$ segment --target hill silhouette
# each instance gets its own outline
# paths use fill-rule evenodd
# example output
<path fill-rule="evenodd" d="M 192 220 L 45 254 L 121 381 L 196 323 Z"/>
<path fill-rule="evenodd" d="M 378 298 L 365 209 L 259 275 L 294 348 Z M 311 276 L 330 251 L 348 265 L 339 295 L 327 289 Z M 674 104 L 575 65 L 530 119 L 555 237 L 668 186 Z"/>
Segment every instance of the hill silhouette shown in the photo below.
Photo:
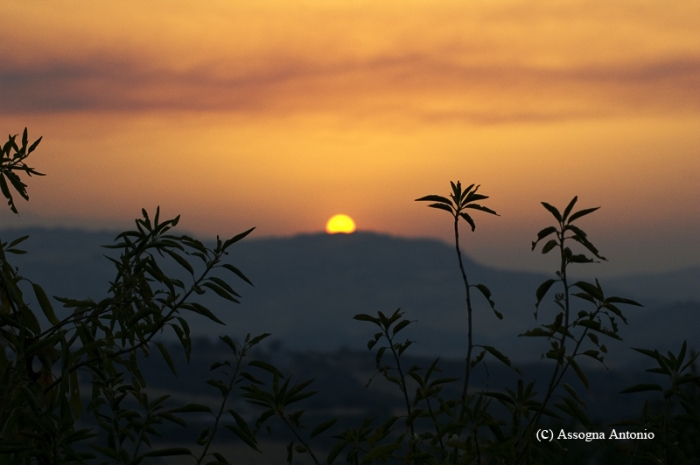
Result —
<path fill-rule="evenodd" d="M 296 350 L 331 351 L 340 347 L 363 348 L 373 329 L 351 318 L 358 313 L 392 312 L 400 307 L 410 319 L 418 321 L 406 330 L 407 336 L 419 342 L 411 348 L 415 354 L 457 357 L 464 355 L 466 323 L 463 291 L 453 247 L 438 240 L 394 237 L 378 233 L 358 232 L 351 235 L 307 234 L 281 238 L 246 239 L 233 247 L 230 260 L 250 278 L 256 287 L 234 281 L 234 288 L 243 296 L 241 305 L 222 304 L 220 300 L 205 301 L 227 325 L 223 327 L 195 315 L 191 320 L 192 334 L 213 338 L 223 333 L 239 338 L 248 333 L 270 332 L 286 347 Z M 647 307 L 625 311 L 631 324 L 621 330 L 626 343 L 611 343 L 612 360 L 623 362 L 636 356 L 627 346 L 677 349 L 683 339 L 696 340 L 695 330 L 700 322 L 700 267 L 670 273 L 600 280 L 606 293 L 640 300 Z M 49 295 L 98 299 L 106 295 L 109 280 L 113 277 L 112 265 L 102 254 L 114 255 L 113 251 L 99 247 L 113 242 L 116 232 L 92 232 L 77 230 L 30 228 L 0 231 L 0 237 L 5 241 L 27 234 L 31 238 L 23 244 L 28 253 L 12 259 L 24 275 L 41 284 Z M 480 295 L 475 296 L 475 343 L 495 345 L 514 360 L 538 358 L 544 343 L 516 336 L 537 325 L 533 317 L 536 287 L 549 275 L 496 269 L 481 265 L 467 258 L 465 265 L 471 284 L 482 283 L 490 288 L 504 320 L 498 320 Z M 544 305 L 540 310 L 543 320 L 553 306 Z"/>

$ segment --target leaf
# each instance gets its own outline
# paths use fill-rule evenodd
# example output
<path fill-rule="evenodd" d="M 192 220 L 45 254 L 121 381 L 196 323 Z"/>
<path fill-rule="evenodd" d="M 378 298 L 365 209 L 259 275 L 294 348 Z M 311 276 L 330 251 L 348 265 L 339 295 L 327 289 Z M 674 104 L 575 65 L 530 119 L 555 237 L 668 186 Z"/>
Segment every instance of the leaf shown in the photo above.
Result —
<path fill-rule="evenodd" d="M 452 205 L 452 202 L 447 198 L 441 196 L 435 195 L 428 195 L 415 200 L 416 201 L 427 201 L 438 202 L 443 203 L 450 206 Z"/>
<path fill-rule="evenodd" d="M 587 389 L 589 389 L 589 382 L 586 376 L 572 356 L 567 356 L 567 360 L 568 360 L 572 368 L 576 373 L 586 388 Z"/>
<path fill-rule="evenodd" d="M 80 394 L 79 386 L 78 373 L 76 369 L 70 373 L 69 380 L 69 404 L 73 410 L 76 420 L 80 420 L 82 411 L 82 404 Z"/>
<path fill-rule="evenodd" d="M 601 289 L 597 286 L 587 282 L 583 281 L 577 281 L 574 285 L 593 297 L 598 301 L 602 301 L 606 299 Z"/>
<path fill-rule="evenodd" d="M 43 136 L 41 136 L 30 146 L 27 152 L 27 154 L 32 153 L 36 148 L 39 144 L 43 138 Z M 35 173 L 38 174 L 40 173 Z"/>
<path fill-rule="evenodd" d="M 559 243 L 554 239 L 548 241 L 542 249 L 542 254 L 546 254 L 556 247 Z"/>
<path fill-rule="evenodd" d="M 378 318 L 365 314 L 358 314 L 353 317 L 354 320 L 371 322 L 375 324 L 379 325 L 380 320 Z"/>
<path fill-rule="evenodd" d="M 286 446 L 287 454 L 286 460 L 289 465 L 293 465 L 293 463 L 294 441 L 290 441 Z"/>
<path fill-rule="evenodd" d="M 241 240 L 251 233 L 251 232 L 255 230 L 255 227 L 253 227 L 248 230 L 238 234 L 231 238 L 225 241 L 223 245 L 223 249 L 226 249 L 231 245 Z"/>
<path fill-rule="evenodd" d="M 582 326 L 588 328 L 592 330 L 599 331 L 601 328 L 601 324 L 599 321 L 588 319 L 584 319 L 586 320 L 581 320 L 577 322 L 577 325 Z"/>
<path fill-rule="evenodd" d="M 532 249 L 533 251 L 537 243 L 546 237 L 557 231 L 557 227 L 551 226 L 541 230 L 537 235 L 537 240 L 533 242 L 532 243 Z"/>
<path fill-rule="evenodd" d="M 466 213 L 460 213 L 459 216 L 463 218 L 471 227 L 472 231 L 474 231 L 476 226 L 472 218 Z"/>
<path fill-rule="evenodd" d="M 9 245 L 8 248 L 11 248 L 16 246 L 28 239 L 29 237 L 30 236 L 26 235 L 12 241 Z"/>
<path fill-rule="evenodd" d="M 387 459 L 391 454 L 394 451 L 401 448 L 400 444 L 393 443 L 389 443 L 374 448 L 369 451 L 362 459 L 362 463 L 369 463 L 373 460 L 380 457 Z M 386 460 L 382 460 L 383 462 Z"/>
<path fill-rule="evenodd" d="M 249 344 L 252 348 L 252 346 L 256 345 L 266 338 L 272 335 L 270 334 L 272 333 L 264 333 L 262 334 L 257 336 L 253 338 L 249 341 Z"/>
<path fill-rule="evenodd" d="M 239 303 L 239 301 L 223 288 L 212 282 L 206 282 L 201 285 L 204 287 L 206 287 L 214 291 L 218 295 L 223 298 L 227 300 L 235 303 Z"/>
<path fill-rule="evenodd" d="M 643 307 L 643 305 L 634 300 L 630 299 L 613 296 L 606 299 L 606 302 L 613 303 L 619 303 Z"/>
<path fill-rule="evenodd" d="M 461 205 L 464 207 L 468 204 L 476 201 L 488 199 L 489 197 L 481 194 L 477 194 L 475 189 L 475 191 L 466 195 L 464 194 L 468 194 L 466 192 L 462 194 L 462 198 L 463 198 Z"/>
<path fill-rule="evenodd" d="M 497 311 L 495 307 L 495 302 L 491 298 L 492 294 L 489 288 L 482 284 L 477 284 L 472 287 L 475 287 L 482 293 L 489 303 L 490 307 L 491 307 L 495 314 L 499 319 L 503 319 L 503 315 L 498 311 Z"/>
<path fill-rule="evenodd" d="M 214 282 L 225 290 L 229 293 L 237 297 L 241 297 L 227 282 L 222 279 L 219 278 L 214 276 L 212 276 L 208 279 L 213 282 Z"/>
<path fill-rule="evenodd" d="M 659 384 L 653 383 L 640 383 L 620 391 L 620 393 L 628 393 L 643 392 L 650 391 L 654 390 L 663 392 L 663 388 Z"/>
<path fill-rule="evenodd" d="M 283 378 L 281 374 L 277 368 L 270 364 L 266 362 L 258 360 L 253 360 L 248 363 L 248 365 L 262 369 L 272 374 Z"/>
<path fill-rule="evenodd" d="M 477 210 L 494 215 L 499 216 L 495 211 L 487 207 L 477 204 L 469 204 L 464 207 L 464 208 L 468 208 Z M 483 197 L 486 198 L 488 197 Z"/>
<path fill-rule="evenodd" d="M 340 441 L 335 444 L 331 450 L 328 455 L 327 460 L 328 465 L 332 465 L 332 464 L 337 457 L 343 450 L 348 444 L 348 442 L 346 441 Z"/>
<path fill-rule="evenodd" d="M 4 175 L 0 172 L 0 190 L 8 201 L 8 205 L 13 213 L 18 214 L 18 211 L 15 206 L 13 199 L 6 182 Z"/>
<path fill-rule="evenodd" d="M 167 248 L 162 250 L 172 257 L 179 265 L 185 269 L 192 275 L 194 274 L 194 270 L 188 261 L 184 258 L 175 252 Z"/>
<path fill-rule="evenodd" d="M 250 447 L 256 451 L 261 452 L 254 437 L 248 435 L 242 430 L 239 427 L 231 425 L 226 425 L 226 428 L 230 430 L 235 434 L 242 440 Z"/>
<path fill-rule="evenodd" d="M 536 300 L 537 298 L 536 306 L 540 306 L 539 305 L 546 294 L 553 284 L 559 280 L 553 279 L 549 279 L 541 284 L 536 291 Z"/>
<path fill-rule="evenodd" d="M 586 402 L 580 398 L 573 387 L 566 383 L 563 384 L 563 385 L 573 399 L 580 404 L 585 407 L 586 407 Z"/>
<path fill-rule="evenodd" d="M 198 412 L 212 413 L 211 408 L 207 406 L 199 404 L 187 404 L 187 405 L 169 410 L 170 413 L 200 413 Z"/>
<path fill-rule="evenodd" d="M 227 396 L 230 391 L 229 387 L 224 384 L 221 380 L 215 379 L 210 379 L 206 381 L 206 384 L 210 385 L 217 388 L 221 391 L 222 396 Z"/>
<path fill-rule="evenodd" d="M 332 419 L 324 422 L 315 427 L 310 434 L 311 439 L 312 438 L 324 432 L 338 421 L 338 418 L 334 418 Z"/>
<path fill-rule="evenodd" d="M 526 332 L 519 335 L 519 336 L 532 337 L 551 337 L 553 332 L 549 331 L 545 331 L 544 329 L 540 328 L 534 328 L 534 329 L 526 331 Z"/>
<path fill-rule="evenodd" d="M 184 304 L 181 307 L 206 317 L 213 321 L 218 323 L 222 325 L 226 324 L 218 318 L 208 309 L 202 305 L 198 303 L 194 302 L 188 302 Z"/>
<path fill-rule="evenodd" d="M 245 434 L 251 438 L 254 438 L 254 434 L 252 433 L 243 417 L 234 410 L 232 409 L 228 411 L 234 418 L 238 426 Z"/>
<path fill-rule="evenodd" d="M 159 457 L 163 456 L 186 455 L 193 455 L 189 449 L 181 447 L 172 447 L 170 448 L 166 448 L 149 452 L 142 455 L 145 457 Z"/>
<path fill-rule="evenodd" d="M 567 259 L 569 263 L 593 263 L 594 261 L 593 259 L 589 258 L 582 254 L 576 254 L 568 257 Z"/>
<path fill-rule="evenodd" d="M 493 391 L 491 392 L 484 392 L 483 395 L 497 399 L 500 402 L 505 405 L 512 405 L 513 403 L 513 399 L 505 394 L 498 392 Z"/>
<path fill-rule="evenodd" d="M 456 185 L 454 182 L 450 181 L 451 186 L 452 190 L 452 196 L 457 203 L 461 198 L 462 192 L 461 186 L 461 182 L 459 180 Z M 473 184 L 466 189 L 466 191 L 470 191 Z"/>
<path fill-rule="evenodd" d="M 230 264 L 223 264 L 222 267 L 232 272 L 238 276 L 240 278 L 252 286 L 254 286 L 253 284 L 239 269 L 234 266 Z"/>
<path fill-rule="evenodd" d="M 508 357 L 507 357 L 495 348 L 491 346 L 485 345 L 484 344 L 483 348 L 500 361 L 506 365 L 512 368 L 516 371 L 519 372 L 519 370 L 518 370 L 512 366 L 510 361 Z"/>
<path fill-rule="evenodd" d="M 556 407 L 575 418 L 582 424 L 587 427 L 590 425 L 590 420 L 586 417 L 585 413 L 581 410 L 574 400 L 565 397 L 563 400 L 565 402 L 555 404 Z"/>
<path fill-rule="evenodd" d="M 577 212 L 572 215 L 571 216 L 568 221 L 569 224 L 576 220 L 577 219 L 589 214 L 599 209 L 601 207 L 594 207 L 596 208 L 592 208 L 581 210 Z"/>
<path fill-rule="evenodd" d="M 400 331 L 410 324 L 412 322 L 409 320 L 403 320 L 393 328 L 393 335 L 395 335 Z"/>
<path fill-rule="evenodd" d="M 545 202 L 541 202 L 544 207 L 554 216 L 557 221 L 561 223 L 562 222 L 562 218 L 560 213 L 556 208 L 549 204 Z"/>
<path fill-rule="evenodd" d="M 58 325 L 59 321 L 55 314 L 52 306 L 46 294 L 42 288 L 38 284 L 32 283 L 33 290 L 37 298 L 39 304 L 44 314 L 52 325 Z"/>
<path fill-rule="evenodd" d="M 450 214 L 454 214 L 453 208 L 450 207 L 446 205 L 439 203 L 435 203 L 437 204 L 432 204 L 428 205 L 428 207 L 442 210 L 449 212 Z"/>
<path fill-rule="evenodd" d="M 210 428 L 206 427 L 202 431 L 198 437 L 195 442 L 199 445 L 201 446 L 205 445 L 209 437 L 210 432 Z"/>
<path fill-rule="evenodd" d="M 576 195 L 570 202 L 565 209 L 563 213 L 562 218 L 565 222 L 570 213 L 578 198 Z"/>
<path fill-rule="evenodd" d="M 165 346 L 160 342 L 156 342 L 156 346 L 157 346 L 161 354 L 165 360 L 174 375 L 177 376 L 177 372 L 175 368 L 175 366 L 171 357 Z"/>
<path fill-rule="evenodd" d="M 89 444 L 90 447 L 96 450 L 102 454 L 116 460 L 118 462 L 123 462 L 122 458 L 121 458 L 113 448 L 100 446 L 95 444 Z"/>

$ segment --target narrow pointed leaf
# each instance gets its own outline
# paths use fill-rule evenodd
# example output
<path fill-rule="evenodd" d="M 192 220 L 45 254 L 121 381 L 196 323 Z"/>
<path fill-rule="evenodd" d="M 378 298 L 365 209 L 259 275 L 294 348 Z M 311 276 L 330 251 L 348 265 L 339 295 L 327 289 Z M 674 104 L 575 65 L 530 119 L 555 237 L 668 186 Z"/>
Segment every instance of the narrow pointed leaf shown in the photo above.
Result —
<path fill-rule="evenodd" d="M 460 215 L 459 216 L 463 218 L 471 227 L 472 231 L 474 231 L 476 226 L 472 218 L 466 213 L 460 213 Z"/>
<path fill-rule="evenodd" d="M 58 325 L 59 321 L 55 314 L 52 306 L 46 294 L 42 288 L 38 284 L 32 283 L 33 289 L 42 311 L 52 325 Z"/>
<path fill-rule="evenodd" d="M 560 212 L 553 206 L 545 202 L 541 202 L 544 207 L 554 216 L 557 221 L 562 222 L 562 218 Z"/>
<path fill-rule="evenodd" d="M 468 208 L 477 210 L 499 216 L 495 211 L 487 207 L 481 206 L 483 205 L 473 204 L 469 204 L 464 207 L 464 208 Z"/>
<path fill-rule="evenodd" d="M 654 391 L 652 390 L 659 391 L 664 391 L 661 385 L 654 383 L 640 383 L 620 391 L 620 393 L 632 393 L 639 392 Z"/>
<path fill-rule="evenodd" d="M 322 433 L 335 424 L 338 420 L 338 418 L 334 418 L 332 419 L 327 421 L 320 424 L 313 429 L 310 435 L 311 439 L 312 438 Z"/>
<path fill-rule="evenodd" d="M 449 206 L 439 203 L 434 203 L 436 204 L 432 204 L 428 205 L 428 207 L 433 208 L 440 209 L 448 212 L 452 214 L 454 214 L 453 208 Z"/>
<path fill-rule="evenodd" d="M 594 207 L 596 208 L 592 208 L 581 210 L 571 215 L 568 220 L 568 223 L 575 221 L 575 220 L 598 210 L 601 207 Z"/>
<path fill-rule="evenodd" d="M 570 202 L 565 209 L 562 216 L 563 221 L 567 221 L 566 220 L 578 199 L 576 195 Z"/>
<path fill-rule="evenodd" d="M 441 196 L 435 195 L 428 195 L 415 200 L 416 201 L 429 201 L 443 203 L 449 206 L 453 205 L 452 204 L 451 200 L 447 198 Z"/>
<path fill-rule="evenodd" d="M 554 283 L 558 281 L 559 280 L 554 279 L 550 279 L 540 284 L 540 285 L 536 291 L 536 297 L 537 301 L 536 305 L 539 305 L 546 294 Z"/>

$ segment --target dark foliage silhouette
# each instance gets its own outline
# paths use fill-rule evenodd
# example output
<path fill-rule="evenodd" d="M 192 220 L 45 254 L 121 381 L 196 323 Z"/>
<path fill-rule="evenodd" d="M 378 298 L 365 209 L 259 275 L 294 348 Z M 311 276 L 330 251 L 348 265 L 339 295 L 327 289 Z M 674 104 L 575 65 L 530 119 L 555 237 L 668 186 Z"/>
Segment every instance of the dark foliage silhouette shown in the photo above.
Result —
<path fill-rule="evenodd" d="M 54 297 L 63 307 L 57 310 L 40 285 L 11 265 L 8 255 L 26 253 L 18 247 L 27 236 L 0 244 L 0 464 L 112 463 L 137 464 L 161 457 L 181 456 L 196 464 L 226 464 L 238 461 L 217 450 L 215 438 L 227 435 L 264 454 L 259 438 L 261 431 L 279 430 L 288 432 L 287 462 L 335 463 L 487 464 L 576 463 L 584 452 L 602 463 L 692 464 L 700 460 L 700 382 L 696 362 L 699 354 L 691 354 L 685 341 L 677 354 L 635 348 L 657 365 L 647 371 L 667 381 L 637 384 L 622 391 L 627 396 L 647 396 L 639 416 L 600 426 L 589 419 L 582 390 L 590 388 L 586 371 L 591 363 L 605 365 L 607 339 L 621 340 L 618 324 L 627 322 L 622 308 L 641 305 L 631 299 L 607 295 L 599 280 L 571 282 L 569 268 L 605 260 L 578 222 L 599 208 L 576 209 L 577 196 L 562 211 L 547 203 L 542 204 L 555 221 L 538 233 L 531 249 L 557 254 L 557 270 L 535 290 L 535 321 L 552 312 L 551 318 L 520 335 L 545 341 L 544 360 L 551 364 L 551 373 L 541 393 L 535 381 L 512 364 L 509 358 L 495 347 L 479 343 L 480 328 L 474 326 L 473 314 L 480 308 L 472 293 L 475 289 L 498 319 L 504 319 L 489 288 L 466 275 L 459 232 L 460 219 L 475 229 L 471 210 L 498 215 L 480 202 L 489 199 L 473 184 L 466 188 L 452 182 L 449 196 L 430 195 L 418 199 L 452 215 L 458 268 L 464 288 L 467 350 L 462 378 L 443 376 L 438 358 L 426 367 L 408 366 L 405 354 L 414 342 L 399 334 L 412 323 L 399 308 L 390 313 L 358 314 L 354 318 L 375 328 L 366 348 L 375 352 L 376 375 L 398 390 L 405 411 L 382 418 L 368 418 L 351 427 L 339 427 L 338 417 L 307 424 L 304 403 L 315 394 L 312 380 L 301 381 L 256 356 L 255 348 L 271 334 L 247 335 L 240 342 L 228 335 L 220 338 L 231 354 L 226 360 L 212 360 L 207 384 L 221 396 L 217 407 L 191 403 L 179 405 L 168 395 L 152 396 L 139 361 L 155 352 L 176 375 L 176 364 L 158 336 L 172 331 L 189 362 L 193 347 L 187 316 L 195 313 L 221 324 L 219 317 L 199 299 L 207 292 L 235 305 L 241 297 L 231 281 L 253 285 L 243 272 L 227 260 L 229 251 L 253 229 L 224 240 L 217 237 L 213 248 L 192 237 L 173 233 L 180 217 L 164 220 L 143 210 L 133 229 L 120 233 L 109 247 L 115 277 L 106 285 L 109 295 L 100 301 Z M 12 212 L 17 213 L 11 189 L 27 200 L 27 188 L 18 174 L 42 175 L 24 163 L 42 139 L 30 144 L 25 128 L 20 146 L 12 135 L 2 148 L 0 188 Z M 491 358 L 511 368 L 518 378 L 514 386 L 474 389 L 470 382 L 475 369 Z M 555 434 L 549 440 L 539 432 L 565 430 L 590 435 L 613 427 L 644 440 L 621 441 L 599 440 L 572 445 Z M 210 421 L 192 439 L 192 446 L 162 447 L 163 432 L 168 424 L 183 427 L 195 416 Z M 318 446 L 318 438 L 331 436 L 333 447 Z M 256 412 L 253 417 L 237 408 L 242 401 Z M 165 262 L 177 265 L 176 272 L 166 272 Z M 553 292 L 553 306 L 541 306 Z M 89 427 L 84 420 L 87 415 L 94 421 Z"/>

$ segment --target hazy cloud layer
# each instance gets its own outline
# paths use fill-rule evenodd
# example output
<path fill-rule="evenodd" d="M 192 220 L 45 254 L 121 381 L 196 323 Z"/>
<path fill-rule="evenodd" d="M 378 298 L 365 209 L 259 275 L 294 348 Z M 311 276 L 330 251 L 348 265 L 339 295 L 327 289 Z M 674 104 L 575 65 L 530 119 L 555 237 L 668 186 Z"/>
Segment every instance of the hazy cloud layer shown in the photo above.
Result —
<path fill-rule="evenodd" d="M 8 27 L 0 30 L 0 114 L 74 112 L 206 111 L 271 116 L 320 112 L 343 116 L 388 115 L 423 122 L 456 121 L 487 123 L 510 121 L 548 121 L 572 118 L 648 114 L 658 115 L 699 113 L 700 107 L 700 14 L 694 2 L 681 1 L 665 6 L 622 1 L 611 4 L 596 1 L 531 4 L 524 2 L 415 2 L 377 5 L 368 2 L 332 3 L 317 1 L 264 1 L 248 6 L 212 2 L 207 8 L 195 8 L 186 1 L 146 4 L 124 0 L 106 6 L 78 0 L 45 5 L 10 2 L 0 9 L 21 24 L 31 24 L 31 34 L 18 34 Z"/>
<path fill-rule="evenodd" d="M 461 120 L 476 122 L 494 122 L 514 120 L 545 120 L 646 113 L 658 114 L 700 112 L 700 57 L 671 58 L 633 65 L 604 64 L 554 68 L 519 65 L 483 65 L 464 63 L 437 55 L 412 54 L 401 56 L 378 56 L 370 59 L 328 63 L 276 56 L 266 57 L 264 68 L 233 62 L 203 65 L 184 70 L 152 65 L 137 56 L 93 56 L 86 59 L 48 60 L 30 64 L 13 64 L 6 57 L 0 75 L 0 111 L 6 114 L 87 111 L 133 112 L 157 110 L 230 112 L 277 115 L 320 111 L 352 115 L 367 112 L 390 112 L 426 121 Z"/>

